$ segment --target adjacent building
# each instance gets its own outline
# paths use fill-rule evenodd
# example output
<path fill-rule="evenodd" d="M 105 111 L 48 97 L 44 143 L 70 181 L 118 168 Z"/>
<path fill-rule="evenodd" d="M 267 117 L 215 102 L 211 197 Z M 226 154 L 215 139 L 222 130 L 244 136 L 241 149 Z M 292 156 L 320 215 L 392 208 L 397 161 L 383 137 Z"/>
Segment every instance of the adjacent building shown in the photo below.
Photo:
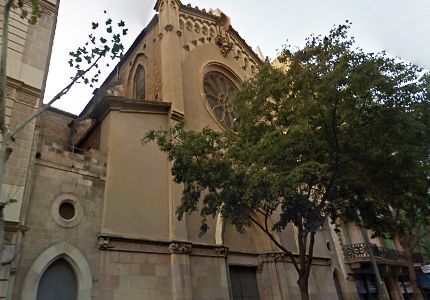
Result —
<path fill-rule="evenodd" d="M 10 128 L 14 126 L 41 105 L 48 69 L 56 22 L 58 4 L 58 0 L 40 0 L 39 3 L 42 13 L 36 25 L 29 25 L 27 21 L 21 18 L 17 10 L 12 10 L 10 16 L 7 69 L 7 98 L 6 121 Z M 30 197 L 28 184 L 31 180 L 32 159 L 38 138 L 36 127 L 36 120 L 33 120 L 16 138 L 13 154 L 9 160 L 1 195 L 2 199 L 14 199 L 18 202 L 5 208 L 6 242 L 7 244 L 1 259 L 0 272 L 0 299 L 12 299 L 12 288 L 15 278 L 19 253 L 18 249 L 24 233 L 29 228 L 25 225 Z M 0 0 L 0 39 L 2 32 L 5 0 Z M 30 3 L 26 3 L 27 9 L 30 9 Z"/>

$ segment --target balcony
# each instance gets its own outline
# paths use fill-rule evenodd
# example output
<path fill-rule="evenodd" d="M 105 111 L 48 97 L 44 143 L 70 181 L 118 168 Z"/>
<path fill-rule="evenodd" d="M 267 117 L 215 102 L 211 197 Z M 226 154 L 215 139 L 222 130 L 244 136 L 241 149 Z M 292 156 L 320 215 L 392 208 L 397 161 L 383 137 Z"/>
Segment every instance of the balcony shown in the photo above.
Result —
<path fill-rule="evenodd" d="M 406 256 L 404 251 L 381 247 L 375 244 L 369 244 L 378 263 L 397 264 L 406 265 Z M 362 262 L 369 261 L 370 259 L 369 253 L 365 243 L 355 243 L 357 244 L 344 245 L 343 249 L 346 260 L 350 263 L 357 262 Z M 415 264 L 416 263 L 422 263 L 423 259 L 421 253 L 414 253 L 412 257 Z"/>

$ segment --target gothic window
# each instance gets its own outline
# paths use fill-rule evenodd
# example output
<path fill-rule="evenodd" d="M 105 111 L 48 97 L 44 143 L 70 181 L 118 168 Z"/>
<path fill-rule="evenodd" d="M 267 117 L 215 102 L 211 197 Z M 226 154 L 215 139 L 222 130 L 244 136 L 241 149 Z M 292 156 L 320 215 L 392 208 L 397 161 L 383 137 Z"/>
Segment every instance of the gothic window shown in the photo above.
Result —
<path fill-rule="evenodd" d="M 214 117 L 220 124 L 229 129 L 233 130 L 237 127 L 238 123 L 236 119 L 236 116 L 231 103 L 231 99 L 237 90 L 236 86 L 231 80 L 221 73 L 216 71 L 212 71 L 207 73 L 204 77 L 203 83 L 205 98 L 206 96 L 207 105 L 210 109 Z"/>
<path fill-rule="evenodd" d="M 145 70 L 143 66 L 141 65 L 140 64 L 137 68 L 134 79 L 135 94 L 135 98 L 137 99 L 144 100 L 145 98 Z"/>
<path fill-rule="evenodd" d="M 230 266 L 230 277 L 233 300 L 258 300 L 260 299 L 259 295 L 257 282 L 256 275 L 256 268 L 248 267 L 234 266 Z"/>
<path fill-rule="evenodd" d="M 40 280 L 37 292 L 37 300 L 77 300 L 77 282 L 75 273 L 69 263 L 65 259 L 61 258 L 51 264 L 43 274 Z"/>

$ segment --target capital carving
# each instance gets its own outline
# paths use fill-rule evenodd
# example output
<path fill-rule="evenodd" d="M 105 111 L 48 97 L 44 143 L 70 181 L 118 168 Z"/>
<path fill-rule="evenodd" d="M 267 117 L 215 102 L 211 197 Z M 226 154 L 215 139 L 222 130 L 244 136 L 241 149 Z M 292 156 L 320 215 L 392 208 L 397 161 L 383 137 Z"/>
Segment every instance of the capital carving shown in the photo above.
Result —
<path fill-rule="evenodd" d="M 224 57 L 233 49 L 233 43 L 229 40 L 227 36 L 223 36 L 219 35 L 215 38 L 215 41 L 216 45 L 220 47 L 221 52 Z"/>
<path fill-rule="evenodd" d="M 226 257 L 228 253 L 228 248 L 223 246 L 221 246 L 215 249 L 215 250 L 218 255 Z"/>
<path fill-rule="evenodd" d="M 99 237 L 98 242 L 98 247 L 100 250 L 104 250 L 114 248 L 114 247 L 111 243 L 110 239 L 109 238 Z"/>
<path fill-rule="evenodd" d="M 275 252 L 271 252 L 273 253 L 265 253 L 260 255 L 260 262 L 264 263 L 271 262 L 275 262 L 279 260 L 281 260 L 285 257 L 285 253 Z"/>
<path fill-rule="evenodd" d="M 169 253 L 174 254 L 188 254 L 191 252 L 192 246 L 190 243 L 186 243 L 174 242 L 169 245 Z"/>
<path fill-rule="evenodd" d="M 164 27 L 165 31 L 172 31 L 174 27 L 172 24 L 168 24 Z"/>

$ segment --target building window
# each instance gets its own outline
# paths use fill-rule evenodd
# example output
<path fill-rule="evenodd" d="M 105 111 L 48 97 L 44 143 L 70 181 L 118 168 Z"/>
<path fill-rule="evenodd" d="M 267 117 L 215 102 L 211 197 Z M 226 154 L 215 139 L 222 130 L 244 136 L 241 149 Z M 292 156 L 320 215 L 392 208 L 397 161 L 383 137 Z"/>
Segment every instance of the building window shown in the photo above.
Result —
<path fill-rule="evenodd" d="M 378 298 L 378 291 L 377 289 L 375 276 L 371 274 L 361 274 L 357 281 L 356 282 L 357 287 L 357 291 L 359 295 L 359 299 L 362 300 L 377 300 Z"/>
<path fill-rule="evenodd" d="M 75 206 L 70 202 L 66 201 L 62 203 L 61 203 L 59 207 L 59 213 L 62 218 L 67 221 L 68 221 L 72 220 L 75 216 L 76 215 L 76 211 Z"/>
<path fill-rule="evenodd" d="M 224 127 L 233 130 L 238 127 L 238 121 L 232 105 L 231 100 L 234 94 L 238 89 L 232 81 L 222 73 L 215 71 L 210 71 L 204 76 L 203 83 L 204 94 L 206 99 L 206 104 L 214 118 Z"/>
<path fill-rule="evenodd" d="M 81 221 L 83 217 L 84 213 L 83 212 L 83 208 L 79 200 L 75 195 L 66 193 L 68 194 L 61 194 L 57 196 L 54 200 L 52 204 L 52 216 L 56 223 L 61 226 L 65 228 L 69 228 L 77 226 Z"/>
<path fill-rule="evenodd" d="M 77 282 L 75 273 L 69 263 L 65 259 L 61 258 L 52 263 L 43 274 L 40 280 L 37 292 L 37 300 L 77 300 Z"/>
<path fill-rule="evenodd" d="M 232 296 L 232 300 L 258 300 L 260 299 L 258 291 L 257 281 L 256 274 L 256 268 L 250 267 L 234 266 L 230 266 L 229 269 L 230 273 L 230 277 Z"/>
<path fill-rule="evenodd" d="M 136 99 L 145 100 L 145 70 L 143 66 L 141 65 L 140 64 L 137 68 L 135 75 L 134 81 L 135 93 L 135 97 Z"/>

